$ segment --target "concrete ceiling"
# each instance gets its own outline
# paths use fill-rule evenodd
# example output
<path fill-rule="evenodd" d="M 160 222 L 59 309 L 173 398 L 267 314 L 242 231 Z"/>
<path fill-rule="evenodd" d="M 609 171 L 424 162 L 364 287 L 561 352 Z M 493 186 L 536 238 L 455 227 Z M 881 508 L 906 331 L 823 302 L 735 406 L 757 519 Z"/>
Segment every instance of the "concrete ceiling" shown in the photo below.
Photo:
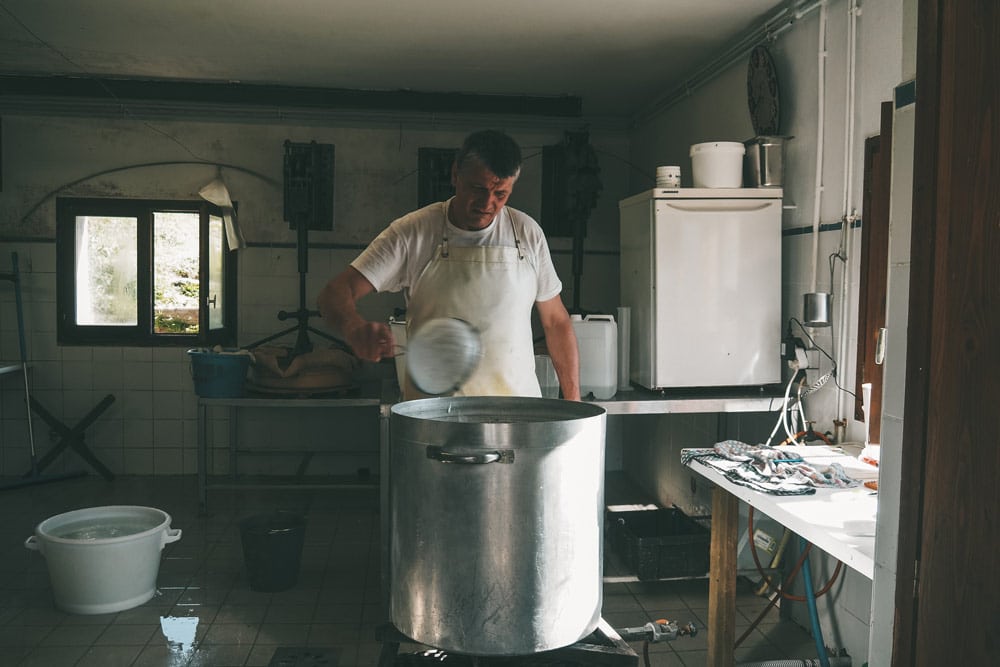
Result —
<path fill-rule="evenodd" d="M 680 83 L 750 27 L 765 19 L 783 0 L 507 0 L 503 2 L 431 0 L 0 0 L 0 74 L 113 77 L 357 89 L 543 96 L 570 95 L 581 98 L 584 116 L 628 116 Z"/>

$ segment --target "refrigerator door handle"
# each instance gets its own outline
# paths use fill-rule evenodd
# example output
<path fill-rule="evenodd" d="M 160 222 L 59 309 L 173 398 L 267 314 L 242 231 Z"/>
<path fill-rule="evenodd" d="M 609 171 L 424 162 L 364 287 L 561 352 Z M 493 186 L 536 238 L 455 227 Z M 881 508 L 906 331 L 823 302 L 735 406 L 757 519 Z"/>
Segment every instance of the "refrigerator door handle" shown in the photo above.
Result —
<path fill-rule="evenodd" d="M 666 206 L 672 209 L 685 212 L 704 212 L 708 213 L 725 212 L 751 212 L 760 211 L 775 205 L 774 202 L 768 202 L 749 204 L 745 202 L 735 202 L 729 203 L 716 201 L 706 205 L 704 204 L 700 205 L 691 203 L 666 202 Z"/>

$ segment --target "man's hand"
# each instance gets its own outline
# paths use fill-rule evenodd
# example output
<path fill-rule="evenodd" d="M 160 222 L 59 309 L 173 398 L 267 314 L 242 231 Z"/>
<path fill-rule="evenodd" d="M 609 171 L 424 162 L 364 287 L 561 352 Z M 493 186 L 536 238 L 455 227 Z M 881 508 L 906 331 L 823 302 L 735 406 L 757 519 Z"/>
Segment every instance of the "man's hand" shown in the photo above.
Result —
<path fill-rule="evenodd" d="M 395 355 L 393 335 L 387 324 L 365 320 L 357 311 L 357 301 L 374 290 L 373 286 L 360 272 L 349 266 L 328 283 L 320 293 L 317 303 L 320 311 L 332 330 L 339 332 L 356 356 L 364 360 L 376 362 Z"/>
<path fill-rule="evenodd" d="M 381 359 L 395 356 L 395 342 L 390 329 L 386 324 L 364 320 L 360 320 L 358 324 L 348 327 L 344 333 L 346 341 L 360 359 L 378 363 Z"/>

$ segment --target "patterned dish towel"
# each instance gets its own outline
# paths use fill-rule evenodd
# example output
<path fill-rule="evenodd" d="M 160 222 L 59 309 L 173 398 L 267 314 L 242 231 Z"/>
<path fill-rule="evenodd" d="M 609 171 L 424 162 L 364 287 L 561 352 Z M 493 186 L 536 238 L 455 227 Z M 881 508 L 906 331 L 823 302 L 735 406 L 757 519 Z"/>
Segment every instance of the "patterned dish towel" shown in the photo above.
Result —
<path fill-rule="evenodd" d="M 716 469 L 731 482 L 773 495 L 803 495 L 814 494 L 816 487 L 848 488 L 859 486 L 861 482 L 849 476 L 839 463 L 815 464 L 806 463 L 795 451 L 785 451 L 778 447 L 753 446 L 736 440 L 726 440 L 708 448 L 690 448 L 682 450 L 681 457 L 683 465 L 695 460 Z"/>

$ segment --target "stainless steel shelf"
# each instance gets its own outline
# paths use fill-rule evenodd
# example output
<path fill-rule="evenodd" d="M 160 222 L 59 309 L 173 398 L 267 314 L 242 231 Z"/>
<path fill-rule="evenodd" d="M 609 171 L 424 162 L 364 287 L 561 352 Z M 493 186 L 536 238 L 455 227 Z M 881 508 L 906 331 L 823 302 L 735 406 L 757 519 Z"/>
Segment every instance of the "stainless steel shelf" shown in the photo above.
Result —
<path fill-rule="evenodd" d="M 773 412 L 781 409 L 783 402 L 783 389 L 777 386 L 757 387 L 737 387 L 697 389 L 670 389 L 654 391 L 633 385 L 633 389 L 618 392 L 612 399 L 588 401 L 605 408 L 609 415 L 670 414 L 761 412 Z"/>
<path fill-rule="evenodd" d="M 262 397 L 228 398 L 198 398 L 198 404 L 207 407 L 296 408 L 312 408 L 331 407 L 335 408 L 348 407 L 377 407 L 381 405 L 380 397 L 363 396 L 351 397 L 351 396 L 327 398 L 281 398 L 260 396 Z"/>

